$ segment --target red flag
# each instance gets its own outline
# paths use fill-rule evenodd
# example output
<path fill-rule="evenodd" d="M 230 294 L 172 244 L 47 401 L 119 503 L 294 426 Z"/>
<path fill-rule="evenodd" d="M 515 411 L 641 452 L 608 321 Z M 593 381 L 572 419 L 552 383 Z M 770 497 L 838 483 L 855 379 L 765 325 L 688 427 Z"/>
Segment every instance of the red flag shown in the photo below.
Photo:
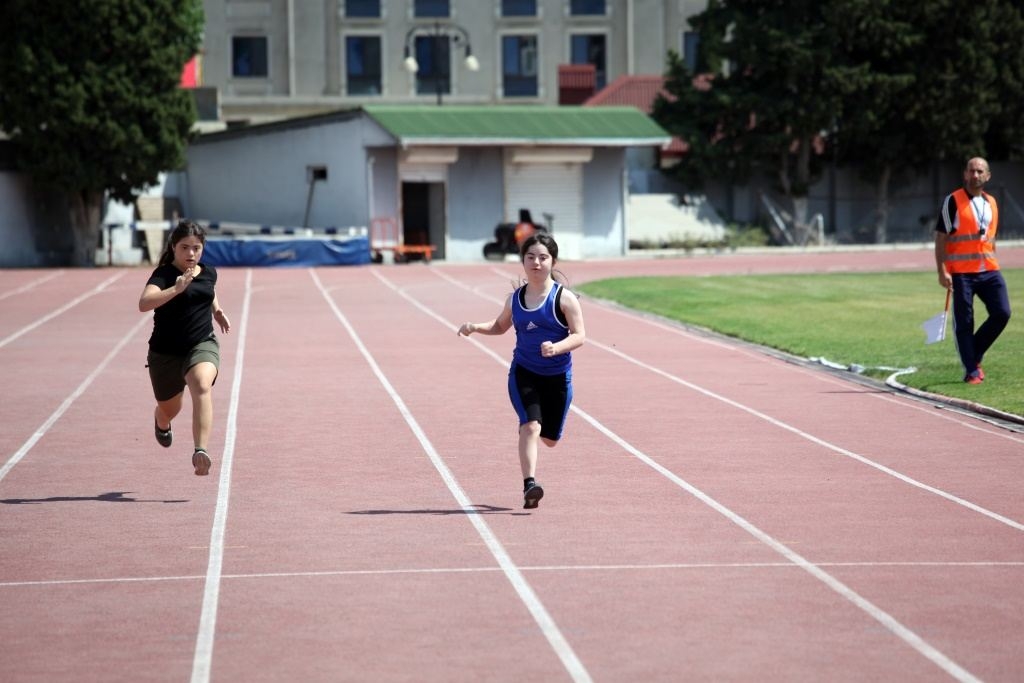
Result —
<path fill-rule="evenodd" d="M 200 56 L 197 54 L 184 65 L 180 81 L 180 86 L 184 88 L 194 88 L 201 85 L 201 69 Z"/>

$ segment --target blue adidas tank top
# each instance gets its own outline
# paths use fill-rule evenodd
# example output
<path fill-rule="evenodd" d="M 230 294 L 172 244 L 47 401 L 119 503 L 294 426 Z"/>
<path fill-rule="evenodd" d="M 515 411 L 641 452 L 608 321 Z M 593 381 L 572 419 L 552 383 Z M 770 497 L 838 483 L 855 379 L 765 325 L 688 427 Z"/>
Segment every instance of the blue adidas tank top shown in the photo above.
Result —
<path fill-rule="evenodd" d="M 511 307 L 513 324 L 517 337 L 513 357 L 513 362 L 533 372 L 543 375 L 556 375 L 570 371 L 572 365 L 571 353 L 560 354 L 552 357 L 543 357 L 539 349 L 543 341 L 557 342 L 567 338 L 569 330 L 556 309 L 562 287 L 559 283 L 554 283 L 544 302 L 536 308 L 528 309 L 523 306 L 523 300 L 525 293 L 525 285 L 519 288 L 513 293 Z"/>

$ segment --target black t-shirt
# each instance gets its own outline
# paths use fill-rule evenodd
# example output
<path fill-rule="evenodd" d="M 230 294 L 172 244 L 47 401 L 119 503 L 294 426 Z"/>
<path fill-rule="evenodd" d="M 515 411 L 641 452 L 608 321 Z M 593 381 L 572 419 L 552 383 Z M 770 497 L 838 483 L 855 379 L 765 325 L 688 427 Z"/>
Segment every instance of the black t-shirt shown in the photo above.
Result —
<path fill-rule="evenodd" d="M 212 306 L 214 298 L 217 273 L 214 267 L 200 262 L 201 272 L 184 291 L 154 310 L 154 326 L 149 342 L 150 349 L 155 352 L 176 355 L 185 355 L 197 344 L 214 336 L 212 317 Z M 147 282 L 163 290 L 174 286 L 176 279 L 183 274 L 175 265 L 168 264 L 156 267 Z"/>
<path fill-rule="evenodd" d="M 948 233 L 950 234 L 956 231 L 953 222 L 957 214 L 957 209 L 955 200 L 952 193 L 946 197 L 941 206 L 940 213 L 935 224 L 935 232 Z"/>

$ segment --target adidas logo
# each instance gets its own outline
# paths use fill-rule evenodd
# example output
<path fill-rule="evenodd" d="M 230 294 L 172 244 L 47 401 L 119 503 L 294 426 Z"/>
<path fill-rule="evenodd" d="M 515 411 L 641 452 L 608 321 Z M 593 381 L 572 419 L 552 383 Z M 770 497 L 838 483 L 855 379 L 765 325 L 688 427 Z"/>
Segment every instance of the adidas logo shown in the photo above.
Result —
<path fill-rule="evenodd" d="M 532 330 L 537 329 L 538 326 L 532 321 L 530 321 L 526 327 L 527 332 L 528 331 Z"/>

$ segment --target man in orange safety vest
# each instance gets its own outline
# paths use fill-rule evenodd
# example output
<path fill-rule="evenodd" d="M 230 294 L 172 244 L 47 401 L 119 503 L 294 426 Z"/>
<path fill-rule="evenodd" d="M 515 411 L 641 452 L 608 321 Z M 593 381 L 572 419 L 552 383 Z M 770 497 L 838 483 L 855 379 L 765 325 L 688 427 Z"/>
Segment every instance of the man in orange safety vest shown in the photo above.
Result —
<path fill-rule="evenodd" d="M 968 161 L 963 176 L 964 186 L 949 194 L 943 202 L 935 229 L 935 258 L 939 284 L 952 292 L 954 334 L 957 350 L 964 368 L 964 381 L 970 384 L 981 384 L 986 377 L 981 364 L 986 352 L 1006 327 L 1011 313 L 1007 288 L 995 255 L 995 240 L 998 227 L 999 213 L 995 198 L 982 189 L 991 177 L 988 161 L 977 156 Z M 976 295 L 985 306 L 989 317 L 975 330 L 974 322 L 974 299 Z"/>

